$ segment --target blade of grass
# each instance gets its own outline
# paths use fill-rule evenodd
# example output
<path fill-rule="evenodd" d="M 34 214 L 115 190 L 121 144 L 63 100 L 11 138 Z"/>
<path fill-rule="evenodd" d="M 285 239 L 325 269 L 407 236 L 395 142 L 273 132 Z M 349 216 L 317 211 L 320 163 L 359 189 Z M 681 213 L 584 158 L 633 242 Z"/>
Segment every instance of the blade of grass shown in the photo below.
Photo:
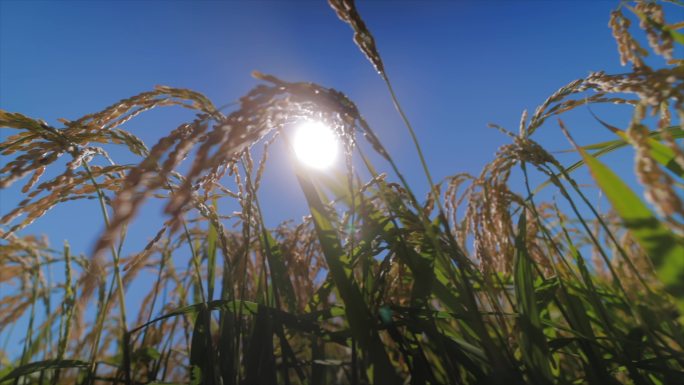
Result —
<path fill-rule="evenodd" d="M 0 378 L 0 383 L 4 383 L 8 381 L 17 379 L 20 377 L 43 370 L 54 369 L 83 368 L 87 368 L 91 365 L 89 362 L 78 360 L 59 360 L 55 359 L 29 363 L 18 367 L 14 369 L 6 375 Z"/>
<path fill-rule="evenodd" d="M 534 384 L 550 384 L 554 382 L 549 362 L 550 354 L 546 338 L 543 331 L 542 321 L 540 315 L 540 310 L 537 305 L 533 262 L 527 251 L 526 212 L 524 211 L 519 215 L 518 228 L 518 233 L 515 240 L 516 256 L 514 268 L 514 282 L 517 305 L 519 311 L 518 322 L 520 332 L 521 350 L 522 357 L 528 368 L 528 374 Z"/>
<path fill-rule="evenodd" d="M 353 334 L 372 362 L 374 367 L 374 381 L 381 379 L 388 384 L 397 384 L 402 383 L 393 367 L 378 335 L 369 310 L 358 287 L 354 281 L 348 263 L 346 254 L 337 235 L 337 232 L 322 202 L 318 191 L 308 175 L 304 175 L 301 171 L 297 173 L 297 178 L 307 200 L 310 211 L 313 217 L 317 235 L 332 276 L 341 298 L 345 304 L 345 312 Z"/>
<path fill-rule="evenodd" d="M 256 314 L 253 332 L 247 348 L 248 349 L 245 358 L 245 373 L 246 377 L 245 382 L 246 385 L 277 384 L 273 338 L 274 334 L 273 325 L 273 321 L 270 315 L 263 306 L 259 306 Z"/>
<path fill-rule="evenodd" d="M 684 170 L 676 161 L 676 156 L 673 150 L 659 142 L 659 141 L 653 138 L 653 135 L 649 135 L 647 139 L 648 144 L 650 147 L 650 155 L 659 163 L 664 166 L 673 173 L 681 178 L 684 178 Z M 609 130 L 617 135 L 626 143 L 630 143 L 630 140 L 626 132 L 602 120 L 592 112 L 593 117 L 602 125 Z"/>
<path fill-rule="evenodd" d="M 575 143 L 565 128 L 561 126 L 563 131 L 570 141 L 578 150 L 591 172 L 595 180 L 622 219 L 624 224 L 650 257 L 657 270 L 658 276 L 662 281 L 669 292 L 680 299 L 684 294 L 684 248 L 682 239 L 671 232 L 660 222 L 638 196 L 628 187 L 626 183 L 609 168 L 582 149 Z M 684 308 L 684 303 L 680 302 L 680 307 Z"/>
<path fill-rule="evenodd" d="M 205 306 L 201 306 L 195 320 L 195 326 L 193 331 L 189 361 L 192 368 L 193 377 L 200 373 L 201 378 L 191 378 L 193 382 L 199 381 L 199 383 L 209 385 L 218 383 L 215 376 L 213 363 L 214 353 L 211 341 L 211 332 L 210 328 L 211 320 L 211 315 L 210 310 Z"/>
<path fill-rule="evenodd" d="M 218 233 L 216 228 L 210 220 L 209 223 L 209 227 L 207 237 L 206 255 L 208 266 L 208 291 L 207 300 L 212 302 L 214 292 L 216 269 L 216 259 L 217 245 Z M 216 201 L 214 201 L 214 208 L 216 208 Z"/>

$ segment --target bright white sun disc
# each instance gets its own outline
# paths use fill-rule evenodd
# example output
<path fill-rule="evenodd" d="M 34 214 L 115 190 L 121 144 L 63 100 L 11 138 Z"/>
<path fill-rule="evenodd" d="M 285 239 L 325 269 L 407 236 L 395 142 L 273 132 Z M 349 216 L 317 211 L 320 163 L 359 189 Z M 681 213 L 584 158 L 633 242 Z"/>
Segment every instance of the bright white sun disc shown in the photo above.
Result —
<path fill-rule="evenodd" d="M 295 153 L 299 161 L 312 168 L 321 169 L 327 168 L 333 164 L 337 156 L 339 146 L 336 134 L 328 127 L 321 122 L 307 121 L 300 125 L 296 131 L 293 145 Z"/>

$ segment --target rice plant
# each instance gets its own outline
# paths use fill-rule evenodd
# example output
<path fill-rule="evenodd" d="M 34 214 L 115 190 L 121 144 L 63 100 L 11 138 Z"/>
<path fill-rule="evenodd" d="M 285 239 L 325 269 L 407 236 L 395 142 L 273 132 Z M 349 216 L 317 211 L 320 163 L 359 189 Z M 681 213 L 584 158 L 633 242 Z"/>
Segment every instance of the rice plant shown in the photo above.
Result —
<path fill-rule="evenodd" d="M 668 23 L 658 2 L 620 3 L 609 20 L 626 72 L 621 74 L 593 73 L 559 88 L 530 115 L 523 113 L 516 133 L 497 127 L 510 138 L 478 176 L 462 173 L 434 182 L 410 121 L 402 109 L 373 37 L 351 0 L 329 0 L 332 10 L 353 29 L 353 40 L 384 81 L 418 153 L 431 192 L 425 198 L 417 196 L 354 102 L 339 91 L 308 82 L 288 81 L 257 72 L 252 75 L 261 81 L 227 114 L 197 91 L 162 86 L 117 102 L 106 108 L 56 127 L 18 112 L 0 111 L 0 127 L 13 130 L 1 145 L 0 188 L 22 183 L 26 198 L 1 218 L 0 284 L 4 286 L 0 299 L 0 332 L 25 334 L 22 347 L 0 349 L 0 384 L 527 384 L 684 384 L 684 205 L 681 198 L 684 173 L 684 62 L 672 54 L 684 45 L 683 22 Z M 267 227 L 258 197 L 271 142 L 292 143 L 288 127 L 306 120 L 324 123 L 337 134 L 344 150 L 346 171 L 326 176 L 298 167 L 295 178 L 311 212 L 306 218 Z M 66 242 L 61 248 L 23 230 L 58 204 L 75 200 L 100 207 L 105 229 L 90 255 L 74 255 Z M 612 141 L 587 145 L 576 144 L 561 115 L 574 108 L 601 103 L 631 105 L 634 115 L 629 127 L 618 128 L 596 117 L 597 124 L 616 136 Z M 150 148 L 127 127 L 140 115 L 157 108 L 175 106 L 195 111 L 195 120 L 178 125 Z M 135 255 L 121 255 L 129 223 L 151 198 L 165 201 L 165 223 Z M 645 202 L 599 157 L 628 146 L 635 148 L 635 173 L 644 190 Z M 539 129 L 562 130 L 578 159 L 565 165 L 534 139 Z M 587 168 L 613 208 L 604 212 L 596 208 L 573 175 L 578 168 Z M 152 287 L 136 311 L 127 306 L 133 281 L 154 276 Z M 118 145 L 138 157 L 135 164 L 115 164 L 107 153 Z M 637 20 L 649 46 L 642 48 L 630 24 Z M 221 212 L 226 202 L 238 203 L 240 212 Z M 21 317 L 29 319 L 26 331 L 13 329 Z M 383 160 L 374 165 L 366 148 Z M 49 270 L 62 275 L 51 281 Z"/>

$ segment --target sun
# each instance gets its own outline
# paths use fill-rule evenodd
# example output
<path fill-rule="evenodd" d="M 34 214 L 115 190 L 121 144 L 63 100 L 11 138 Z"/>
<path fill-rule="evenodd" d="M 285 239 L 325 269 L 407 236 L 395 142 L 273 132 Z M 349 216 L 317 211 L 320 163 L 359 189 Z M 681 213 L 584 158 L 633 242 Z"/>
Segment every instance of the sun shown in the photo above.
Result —
<path fill-rule="evenodd" d="M 332 129 L 320 122 L 314 121 L 306 121 L 296 128 L 293 145 L 294 151 L 299 161 L 309 167 L 320 170 L 328 168 L 333 165 L 337 157 L 339 150 L 339 144 L 337 136 Z"/>

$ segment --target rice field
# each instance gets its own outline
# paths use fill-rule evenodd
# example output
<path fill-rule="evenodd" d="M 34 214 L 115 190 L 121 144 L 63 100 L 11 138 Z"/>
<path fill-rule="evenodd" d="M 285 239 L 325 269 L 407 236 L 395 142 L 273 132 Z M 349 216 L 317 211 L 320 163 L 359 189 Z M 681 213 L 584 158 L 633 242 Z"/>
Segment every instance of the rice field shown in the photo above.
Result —
<path fill-rule="evenodd" d="M 395 92 L 374 38 L 352 0 L 329 0 L 330 7 L 351 30 L 353 41 L 384 82 L 418 154 L 430 194 L 417 196 L 357 105 L 338 89 L 253 72 L 260 83 L 226 111 L 197 91 L 163 86 L 116 102 L 106 108 L 56 127 L 18 112 L 0 110 L 0 127 L 10 133 L 1 144 L 0 189 L 21 185 L 26 198 L 0 218 L 0 284 L 13 290 L 0 290 L 0 333 L 22 333 L 22 346 L 0 347 L 0 384 L 517 384 L 684 384 L 684 105 L 684 59 L 674 56 L 684 46 L 680 2 L 672 1 L 681 14 L 665 16 L 660 2 L 620 2 L 607 18 L 626 72 L 618 74 L 595 72 L 560 87 L 533 111 L 522 113 L 517 131 L 496 127 L 510 139 L 477 176 L 458 172 L 443 181 L 433 180 L 424 152 Z M 272 142 L 292 142 L 287 126 L 311 119 L 330 127 L 342 143 L 345 171 L 331 175 L 310 173 L 300 165 L 291 183 L 298 184 L 310 210 L 305 218 L 268 227 L 258 197 Z M 99 207 L 106 228 L 89 255 L 73 254 L 68 243 L 57 245 L 29 232 L 32 223 L 60 204 L 75 201 Z M 633 116 L 628 127 L 616 127 L 596 117 L 597 124 L 615 136 L 612 141 L 579 145 L 562 117 L 569 110 L 598 104 L 628 105 Z M 154 109 L 173 106 L 193 110 L 196 118 L 168 131 L 157 143 L 146 144 L 125 124 Z M 133 255 L 122 255 L 129 224 L 153 198 L 164 201 L 165 223 L 149 233 L 150 243 Z M 538 130 L 562 130 L 577 161 L 565 164 L 534 139 Z M 634 173 L 643 190 L 634 191 L 602 156 L 631 147 L 634 151 Z M 586 169 L 611 206 L 596 207 L 574 175 Z M 133 282 L 154 277 L 137 310 L 129 305 Z M 116 164 L 107 153 L 115 146 L 137 156 L 137 164 Z M 240 206 L 239 212 L 222 212 L 226 201 Z M 15 328 L 21 318 L 28 319 L 26 330 Z"/>

